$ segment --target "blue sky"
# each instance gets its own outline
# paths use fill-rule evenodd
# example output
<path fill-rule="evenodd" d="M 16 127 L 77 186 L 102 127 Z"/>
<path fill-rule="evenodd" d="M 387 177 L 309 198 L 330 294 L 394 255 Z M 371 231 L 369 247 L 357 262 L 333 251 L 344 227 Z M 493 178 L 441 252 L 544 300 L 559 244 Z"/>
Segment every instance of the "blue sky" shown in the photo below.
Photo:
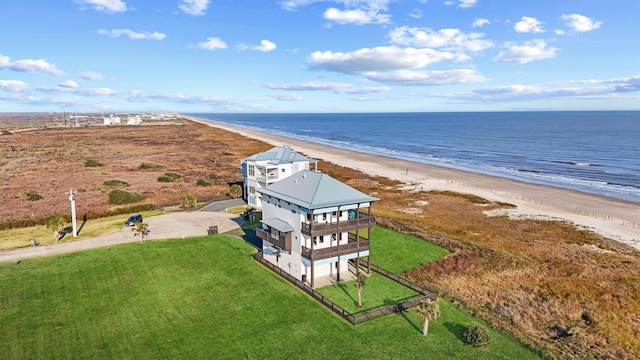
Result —
<path fill-rule="evenodd" d="M 614 110 L 640 110 L 640 0 L 161 0 L 1 0 L 0 5 L 0 111 L 135 112 L 162 111 L 191 112 L 385 112 L 410 111 Z"/>

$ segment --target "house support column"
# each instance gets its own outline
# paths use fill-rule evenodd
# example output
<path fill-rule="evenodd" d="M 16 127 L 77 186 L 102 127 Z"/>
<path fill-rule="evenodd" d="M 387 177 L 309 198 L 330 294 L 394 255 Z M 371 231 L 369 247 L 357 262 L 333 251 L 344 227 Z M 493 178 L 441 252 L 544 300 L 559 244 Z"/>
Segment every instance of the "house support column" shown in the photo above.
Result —
<path fill-rule="evenodd" d="M 315 280 L 314 272 L 315 262 L 313 261 L 311 261 L 311 288 L 314 288 L 314 278 Z"/>

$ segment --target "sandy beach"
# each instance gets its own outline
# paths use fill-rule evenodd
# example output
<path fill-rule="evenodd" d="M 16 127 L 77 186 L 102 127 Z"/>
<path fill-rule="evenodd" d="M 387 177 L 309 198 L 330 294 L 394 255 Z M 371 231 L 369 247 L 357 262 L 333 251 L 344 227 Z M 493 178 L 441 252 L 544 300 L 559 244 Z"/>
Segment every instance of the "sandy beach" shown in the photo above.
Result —
<path fill-rule="evenodd" d="M 470 172 L 353 151 L 283 136 L 275 135 L 222 123 L 188 117 L 191 120 L 227 130 L 277 146 L 288 145 L 295 151 L 316 159 L 321 159 L 373 175 L 381 176 L 404 182 L 406 190 L 445 190 L 476 195 L 490 200 L 514 204 L 517 208 L 487 215 L 506 215 L 512 218 L 529 218 L 567 221 L 580 228 L 590 230 L 610 239 L 626 244 L 640 250 L 640 204 L 616 199 L 553 187 L 527 183 Z"/>

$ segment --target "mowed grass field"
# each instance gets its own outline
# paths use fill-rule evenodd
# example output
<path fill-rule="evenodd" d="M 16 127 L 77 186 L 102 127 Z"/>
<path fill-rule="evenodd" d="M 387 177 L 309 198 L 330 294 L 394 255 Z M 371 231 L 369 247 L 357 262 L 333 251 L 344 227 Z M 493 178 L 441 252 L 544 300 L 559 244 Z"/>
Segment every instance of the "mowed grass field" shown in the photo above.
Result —
<path fill-rule="evenodd" d="M 318 359 L 323 358 L 358 359 L 533 359 L 539 355 L 495 331 L 491 345 L 485 348 L 474 348 L 463 344 L 460 335 L 465 326 L 478 321 L 447 302 L 441 301 L 441 318 L 430 323 L 429 336 L 421 335 L 422 320 L 415 310 L 382 318 L 354 326 L 345 321 L 253 260 L 250 256 L 255 250 L 238 238 L 225 235 L 210 237 L 137 243 L 70 254 L 0 264 L 0 334 L 1 344 L 0 359 L 114 358 L 118 359 L 182 358 L 240 359 Z"/>

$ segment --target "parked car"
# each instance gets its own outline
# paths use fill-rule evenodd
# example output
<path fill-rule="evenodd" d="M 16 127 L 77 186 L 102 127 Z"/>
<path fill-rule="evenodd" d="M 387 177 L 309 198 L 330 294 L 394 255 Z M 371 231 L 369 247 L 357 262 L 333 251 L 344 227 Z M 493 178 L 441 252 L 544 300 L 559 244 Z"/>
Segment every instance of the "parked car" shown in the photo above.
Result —
<path fill-rule="evenodd" d="M 125 226 L 135 226 L 136 223 L 139 223 L 143 221 L 142 215 L 140 214 L 135 214 L 131 216 L 130 216 L 126 222 L 125 221 Z"/>

